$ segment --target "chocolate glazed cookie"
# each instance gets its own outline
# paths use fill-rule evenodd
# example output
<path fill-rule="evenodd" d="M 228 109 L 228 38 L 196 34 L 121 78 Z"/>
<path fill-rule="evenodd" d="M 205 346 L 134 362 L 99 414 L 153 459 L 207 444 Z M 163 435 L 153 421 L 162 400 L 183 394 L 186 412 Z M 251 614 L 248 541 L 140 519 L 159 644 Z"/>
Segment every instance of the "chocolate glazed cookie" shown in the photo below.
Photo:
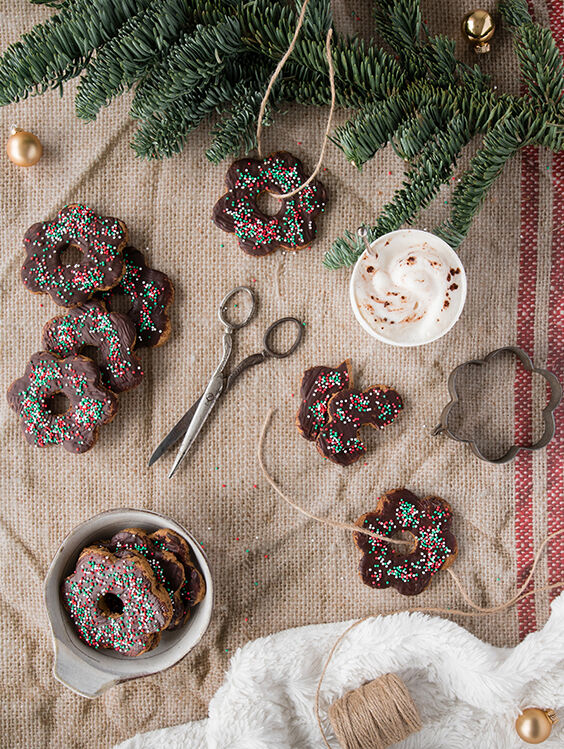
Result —
<path fill-rule="evenodd" d="M 452 511 L 447 501 L 432 495 L 420 500 L 414 493 L 402 488 L 380 496 L 376 509 L 361 516 L 355 524 L 381 535 L 391 537 L 400 535 L 406 540 L 412 540 L 411 546 L 405 547 L 378 540 L 361 533 L 354 533 L 354 542 L 362 553 L 359 570 L 362 581 L 368 586 L 376 588 L 395 587 L 402 595 L 417 595 L 423 591 L 437 572 L 450 566 L 454 561 L 458 552 L 456 539 L 452 532 Z"/>
<path fill-rule="evenodd" d="M 180 535 L 167 528 L 163 528 L 156 531 L 149 537 L 155 546 L 173 553 L 183 564 L 185 573 L 185 582 L 180 592 L 185 611 L 185 616 L 178 626 L 183 623 L 189 618 L 192 608 L 202 601 L 205 595 L 206 589 L 204 578 L 193 562 L 188 544 Z"/>
<path fill-rule="evenodd" d="M 223 231 L 236 234 L 240 247 L 247 253 L 254 256 L 268 255 L 278 249 L 298 250 L 308 246 L 314 239 L 317 231 L 314 219 L 324 210 L 327 200 L 327 193 L 322 183 L 314 179 L 293 197 L 280 199 L 280 208 L 276 214 L 269 216 L 259 208 L 258 199 L 263 191 L 279 196 L 299 188 L 308 178 L 300 160 L 287 152 L 277 152 L 262 160 L 245 158 L 234 162 L 229 169 L 226 176 L 227 193 L 219 199 L 213 210 L 213 220 Z"/>
<path fill-rule="evenodd" d="M 49 294 L 57 305 L 70 307 L 86 301 L 97 291 L 112 288 L 120 279 L 125 271 L 121 253 L 127 242 L 128 234 L 126 224 L 114 218 L 98 216 L 85 205 L 73 204 L 62 209 L 54 220 L 35 224 L 25 233 L 24 242 L 27 258 L 21 270 L 23 284 L 32 292 Z M 83 255 L 78 263 L 67 265 L 62 260 L 62 253 L 71 246 L 77 248 Z"/>
<path fill-rule="evenodd" d="M 108 313 L 99 301 L 90 301 L 72 309 L 67 315 L 55 317 L 45 325 L 43 332 L 43 345 L 49 351 L 63 357 L 82 353 L 84 348 L 88 346 L 97 347 L 99 354 L 98 364 L 101 372 L 102 382 L 114 392 L 119 393 L 137 386 L 143 377 L 143 373 L 139 360 L 132 352 L 135 342 L 135 326 L 128 317 L 119 313 Z"/>
<path fill-rule="evenodd" d="M 171 328 L 168 310 L 174 299 L 174 287 L 169 278 L 163 273 L 147 266 L 143 253 L 131 246 L 124 248 L 125 272 L 120 282 L 110 290 L 97 294 L 98 298 L 103 300 L 109 310 L 113 310 L 117 298 L 123 295 L 129 304 L 127 315 L 136 327 L 136 348 L 161 346 L 170 336 Z"/>
<path fill-rule="evenodd" d="M 167 628 L 172 618 L 172 603 L 166 590 L 156 579 L 148 561 L 134 551 L 124 550 L 113 553 L 99 546 L 85 548 L 80 555 L 74 573 L 65 580 L 62 587 L 63 602 L 73 622 L 79 637 L 88 645 L 95 648 L 110 648 L 129 656 L 136 656 L 154 648 L 159 643 L 161 631 Z"/>
<path fill-rule="evenodd" d="M 131 550 L 141 555 L 147 560 L 160 584 L 168 591 L 173 607 L 173 615 L 167 629 L 175 629 L 185 621 L 185 608 L 181 592 L 186 582 L 184 567 L 181 561 L 172 553 L 154 544 L 146 532 L 137 528 L 123 529 L 113 536 L 106 546 L 113 552 Z"/>
<path fill-rule="evenodd" d="M 100 426 L 111 421 L 117 410 L 118 404 L 117 397 L 101 385 L 99 371 L 92 361 L 80 356 L 60 359 L 47 351 L 33 354 L 26 368 L 25 375 L 10 386 L 7 395 L 9 405 L 20 416 L 25 437 L 28 442 L 39 447 L 61 443 L 66 450 L 77 453 L 84 453 L 93 446 Z M 69 408 L 62 414 L 54 413 L 50 398 L 61 392 L 69 401 Z"/>

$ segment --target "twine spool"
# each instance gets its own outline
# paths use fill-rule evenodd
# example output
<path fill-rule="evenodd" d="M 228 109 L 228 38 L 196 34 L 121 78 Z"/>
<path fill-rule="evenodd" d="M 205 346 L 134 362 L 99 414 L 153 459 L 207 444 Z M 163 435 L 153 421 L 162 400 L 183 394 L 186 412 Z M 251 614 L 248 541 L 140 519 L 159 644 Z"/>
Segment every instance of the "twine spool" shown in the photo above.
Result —
<path fill-rule="evenodd" d="M 342 749 L 384 749 L 405 739 L 412 734 L 421 730 L 422 724 L 417 708 L 411 697 L 405 684 L 396 674 L 388 673 L 346 694 L 331 705 L 328 712 L 331 724 Z"/>

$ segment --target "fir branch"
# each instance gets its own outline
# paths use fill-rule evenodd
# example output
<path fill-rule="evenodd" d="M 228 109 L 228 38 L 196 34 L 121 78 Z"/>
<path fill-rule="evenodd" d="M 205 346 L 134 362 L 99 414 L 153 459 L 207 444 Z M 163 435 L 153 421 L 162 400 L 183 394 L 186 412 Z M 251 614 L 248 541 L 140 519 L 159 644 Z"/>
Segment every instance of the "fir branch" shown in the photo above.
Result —
<path fill-rule="evenodd" d="M 187 94 L 191 89 L 219 76 L 227 64 L 245 52 L 241 39 L 241 30 L 239 20 L 234 17 L 228 17 L 217 25 L 209 27 L 198 25 L 193 32 L 183 34 L 177 42 L 171 46 L 163 60 L 153 67 L 149 75 L 137 89 L 131 110 L 132 117 L 143 119 L 165 109 L 178 98 Z"/>
<path fill-rule="evenodd" d="M 88 63 L 95 48 L 110 39 L 127 19 L 145 9 L 153 0 L 102 0 L 70 0 L 62 6 L 60 12 L 22 36 L 21 40 L 9 46 L 0 61 L 0 105 L 21 100 L 31 93 L 41 93 L 50 87 L 55 87 L 78 74 Z"/>
<path fill-rule="evenodd" d="M 442 131 L 437 133 L 425 146 L 416 162 L 406 173 L 402 188 L 397 191 L 392 200 L 383 207 L 376 223 L 373 227 L 367 227 L 368 241 L 372 241 L 383 234 L 397 229 L 407 223 L 411 223 L 432 200 L 440 189 L 441 185 L 448 181 L 460 152 L 470 139 L 471 133 L 468 121 L 463 115 L 457 114 Z M 323 263 L 328 268 L 334 269 L 354 263 L 364 250 L 364 243 L 347 231 L 345 237 L 337 239 L 325 256 Z"/>
<path fill-rule="evenodd" d="M 453 248 L 457 248 L 468 233 L 473 217 L 482 205 L 487 193 L 509 159 L 531 141 L 531 134 L 524 118 L 516 120 L 505 118 L 497 123 L 484 138 L 481 148 L 477 152 L 471 162 L 470 169 L 464 174 L 451 199 L 451 217 L 436 229 L 435 233 L 449 243 Z"/>

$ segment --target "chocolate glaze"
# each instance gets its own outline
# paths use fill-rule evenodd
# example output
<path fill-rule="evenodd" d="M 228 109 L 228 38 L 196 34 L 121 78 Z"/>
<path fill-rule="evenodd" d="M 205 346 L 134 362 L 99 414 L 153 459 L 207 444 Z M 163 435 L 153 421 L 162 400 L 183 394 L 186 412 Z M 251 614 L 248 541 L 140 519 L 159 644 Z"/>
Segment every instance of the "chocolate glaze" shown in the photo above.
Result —
<path fill-rule="evenodd" d="M 395 390 L 382 386 L 375 386 L 365 391 L 349 389 L 332 396 L 327 407 L 329 420 L 320 431 L 316 443 L 318 450 L 323 456 L 340 465 L 347 466 L 357 461 L 366 450 L 364 443 L 360 440 L 359 429 L 364 426 L 382 428 L 392 423 L 397 417 L 402 407 L 401 397 Z"/>
<path fill-rule="evenodd" d="M 277 152 L 261 160 L 245 158 L 234 162 L 230 167 L 226 176 L 227 193 L 220 198 L 213 209 L 213 219 L 217 226 L 227 232 L 237 234 L 239 246 L 247 253 L 254 256 L 264 256 L 278 249 L 298 250 L 308 246 L 316 236 L 315 218 L 322 212 L 327 201 L 327 194 L 323 184 L 314 178 L 304 190 L 308 190 L 308 199 L 301 202 L 300 197 L 303 191 L 288 199 L 282 199 L 279 211 L 271 217 L 260 210 L 257 201 L 260 194 L 265 191 L 279 195 L 291 191 L 305 182 L 308 176 L 305 172 L 301 161 L 288 152 Z M 276 170 L 270 171 L 274 161 L 283 169 L 294 170 L 297 177 L 293 188 L 275 178 Z M 251 227 L 254 223 L 259 230 L 268 228 L 265 234 L 269 237 L 262 242 L 252 230 L 244 237 L 238 222 Z M 240 215 L 243 207 L 244 219 L 236 219 L 235 214 Z M 286 228 L 291 225 L 295 228 L 296 234 Z"/>
<path fill-rule="evenodd" d="M 155 647 L 160 639 L 160 632 L 168 626 L 172 617 L 172 603 L 166 590 L 156 581 L 153 571 L 146 559 L 133 551 L 121 550 L 114 554 L 101 547 L 86 547 L 80 554 L 75 571 L 64 582 L 62 588 L 63 603 L 71 618 L 79 636 L 89 645 L 96 648 L 110 648 L 129 656 L 137 656 Z M 123 609 L 120 614 L 114 614 L 101 605 L 108 593 L 122 601 Z"/>
<path fill-rule="evenodd" d="M 94 346 L 99 349 L 100 359 L 98 364 L 104 385 L 116 393 L 122 392 L 137 386 L 143 377 L 143 373 L 139 360 L 132 352 L 135 342 L 135 325 L 128 317 L 119 313 L 107 312 L 101 303 L 96 301 L 89 301 L 70 310 L 68 314 L 54 318 L 45 325 L 43 332 L 43 345 L 49 351 L 61 357 L 79 354 L 85 346 Z"/>
<path fill-rule="evenodd" d="M 397 489 L 380 497 L 376 509 L 363 515 L 356 521 L 356 525 L 390 537 L 402 532 L 412 534 L 415 545 L 407 548 L 374 539 L 362 533 L 354 533 L 354 542 L 362 553 L 359 570 L 362 581 L 368 586 L 376 588 L 395 587 L 402 595 L 417 595 L 427 587 L 435 573 L 451 565 L 458 554 L 458 546 L 452 531 L 452 510 L 446 501 L 434 495 L 420 499 L 407 489 Z"/>
<path fill-rule="evenodd" d="M 128 232 L 124 223 L 115 218 L 98 216 L 90 209 L 83 205 L 71 204 L 62 209 L 54 220 L 34 224 L 27 230 L 23 241 L 27 256 L 21 271 L 22 282 L 32 292 L 49 294 L 56 304 L 69 307 L 87 301 L 95 291 L 111 288 L 119 281 L 125 269 L 121 253 L 127 242 Z M 62 262 L 61 255 L 70 246 L 76 247 L 82 254 L 81 262 L 68 266 Z"/>
<path fill-rule="evenodd" d="M 328 403 L 331 397 L 343 389 L 352 386 L 352 377 L 350 367 L 350 362 L 348 358 L 335 369 L 325 366 L 318 366 L 307 369 L 302 378 L 300 393 L 301 401 L 296 420 L 299 432 L 308 440 L 313 441 L 318 437 L 320 431 L 329 419 L 327 408 Z"/>
<path fill-rule="evenodd" d="M 66 450 L 76 453 L 83 453 L 90 449 L 95 443 L 99 426 L 112 420 L 118 408 L 117 397 L 101 385 L 99 369 L 90 360 L 80 356 L 60 359 L 47 351 L 33 354 L 25 370 L 25 375 L 14 382 L 8 390 L 7 397 L 9 405 L 20 416 L 25 437 L 29 443 L 41 447 L 53 444 L 62 444 Z M 71 403 L 65 414 L 56 415 L 48 408 L 48 398 L 57 393 L 63 393 Z"/>
<path fill-rule="evenodd" d="M 171 327 L 168 310 L 174 299 L 174 287 L 169 278 L 163 273 L 151 268 L 147 265 L 143 254 L 133 246 L 129 246 L 124 249 L 125 272 L 120 282 L 111 289 L 97 294 L 98 298 L 104 301 L 110 311 L 118 296 L 123 296 L 129 301 L 130 305 L 127 315 L 136 327 L 136 348 L 160 346 L 169 338 Z"/>

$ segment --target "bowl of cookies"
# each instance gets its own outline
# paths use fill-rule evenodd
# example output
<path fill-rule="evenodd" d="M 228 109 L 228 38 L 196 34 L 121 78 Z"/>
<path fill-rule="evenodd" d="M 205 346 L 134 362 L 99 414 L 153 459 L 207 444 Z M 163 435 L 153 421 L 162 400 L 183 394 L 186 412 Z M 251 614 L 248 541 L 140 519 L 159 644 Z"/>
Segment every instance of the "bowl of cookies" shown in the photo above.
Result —
<path fill-rule="evenodd" d="M 51 627 L 55 654 L 54 673 L 56 679 L 84 697 L 95 698 L 115 684 L 159 672 L 176 664 L 198 644 L 209 626 L 213 607 L 213 582 L 204 550 L 188 531 L 171 519 L 154 512 L 130 509 L 118 509 L 101 513 L 79 525 L 64 539 L 51 564 L 45 581 L 44 596 Z"/>

